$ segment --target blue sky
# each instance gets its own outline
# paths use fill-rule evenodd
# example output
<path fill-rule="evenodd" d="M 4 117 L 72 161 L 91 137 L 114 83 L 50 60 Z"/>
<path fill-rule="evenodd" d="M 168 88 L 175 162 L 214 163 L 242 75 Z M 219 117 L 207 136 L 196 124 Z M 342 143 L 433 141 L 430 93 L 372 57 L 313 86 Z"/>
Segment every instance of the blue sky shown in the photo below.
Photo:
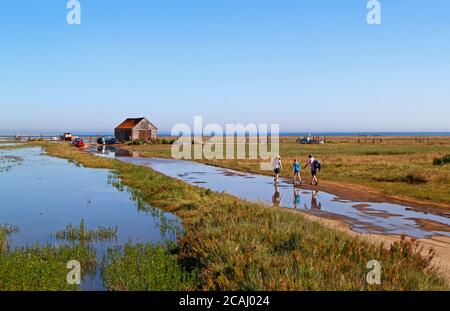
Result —
<path fill-rule="evenodd" d="M 382 0 L 382 25 L 373 26 L 366 23 L 366 0 L 131 0 L 127 1 L 79 0 L 82 7 L 82 25 L 67 25 L 66 20 L 66 0 L 40 0 L 30 1 L 2 0 L 0 11 L 0 132 L 37 131 L 54 131 L 95 132 L 110 131 L 125 117 L 146 116 L 164 131 L 169 131 L 175 123 L 191 123 L 194 115 L 202 115 L 206 123 L 279 123 L 282 131 L 450 131 L 450 0 Z"/>

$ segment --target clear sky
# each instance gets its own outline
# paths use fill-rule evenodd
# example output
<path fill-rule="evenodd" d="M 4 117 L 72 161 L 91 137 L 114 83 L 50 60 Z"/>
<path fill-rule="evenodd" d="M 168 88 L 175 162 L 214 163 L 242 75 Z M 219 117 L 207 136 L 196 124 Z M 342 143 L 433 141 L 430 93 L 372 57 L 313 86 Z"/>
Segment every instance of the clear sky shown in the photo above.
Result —
<path fill-rule="evenodd" d="M 0 7 L 0 131 L 110 131 L 126 117 L 146 116 L 163 131 L 169 131 L 175 123 L 191 123 L 194 115 L 202 115 L 206 123 L 279 123 L 282 131 L 450 131 L 450 0 L 382 0 L 382 25 L 367 25 L 367 0 L 126 0 L 81 0 L 82 25 L 67 25 L 66 20 L 66 0 L 2 0 Z"/>

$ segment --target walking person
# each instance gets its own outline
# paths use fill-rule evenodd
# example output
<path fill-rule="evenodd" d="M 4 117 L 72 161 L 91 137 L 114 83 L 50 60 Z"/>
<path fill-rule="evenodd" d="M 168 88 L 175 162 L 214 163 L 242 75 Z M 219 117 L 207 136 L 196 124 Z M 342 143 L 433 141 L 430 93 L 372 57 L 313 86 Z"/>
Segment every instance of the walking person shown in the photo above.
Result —
<path fill-rule="evenodd" d="M 279 174 L 282 169 L 282 165 L 281 158 L 282 157 L 278 156 L 274 159 L 273 163 L 273 167 L 275 175 L 274 182 L 277 183 L 279 178 Z"/>
<path fill-rule="evenodd" d="M 321 168 L 321 165 L 319 160 L 314 158 L 314 157 L 311 153 L 309 156 L 309 159 L 306 165 L 305 164 L 305 169 L 309 164 L 311 171 L 312 178 L 311 182 L 311 186 L 315 184 L 316 186 L 320 183 L 318 183 L 317 173 L 318 169 L 320 172 Z"/>
<path fill-rule="evenodd" d="M 302 184 L 302 181 L 300 173 L 301 173 L 301 166 L 299 162 L 298 162 L 296 158 L 293 163 L 293 182 L 294 186 L 296 185 L 296 181 L 297 179 L 299 183 Z"/>

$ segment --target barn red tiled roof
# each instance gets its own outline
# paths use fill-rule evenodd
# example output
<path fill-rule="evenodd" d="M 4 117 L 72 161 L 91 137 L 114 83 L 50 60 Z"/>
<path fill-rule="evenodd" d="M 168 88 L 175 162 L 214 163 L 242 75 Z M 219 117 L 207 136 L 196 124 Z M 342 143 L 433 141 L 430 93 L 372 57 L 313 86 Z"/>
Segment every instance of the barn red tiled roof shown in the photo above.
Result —
<path fill-rule="evenodd" d="M 117 125 L 117 129 L 131 129 L 135 127 L 137 125 L 143 120 L 146 118 L 128 118 L 118 126 Z"/>

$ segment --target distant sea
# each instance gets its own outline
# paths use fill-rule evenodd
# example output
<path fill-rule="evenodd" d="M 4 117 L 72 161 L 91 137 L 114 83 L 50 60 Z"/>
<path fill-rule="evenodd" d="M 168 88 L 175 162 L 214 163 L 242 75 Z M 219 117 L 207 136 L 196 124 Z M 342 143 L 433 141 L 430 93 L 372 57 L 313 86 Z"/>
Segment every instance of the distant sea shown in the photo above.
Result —
<path fill-rule="evenodd" d="M 300 136 L 298 137 L 306 136 L 310 134 L 314 136 L 326 136 L 330 137 L 343 136 L 356 136 L 360 135 L 389 137 L 396 136 L 431 136 L 450 137 L 450 132 L 281 132 L 279 136 Z M 23 137 L 38 137 L 42 136 L 47 137 L 54 136 L 59 137 L 62 133 L 45 132 L 41 133 L 31 132 L 33 133 L 21 132 L 14 133 L 8 132 L 0 132 L 0 137 L 4 138 L 14 136 L 17 134 Z M 83 132 L 81 133 L 73 132 L 73 136 L 74 135 L 81 137 L 104 136 L 113 136 L 113 133 L 103 132 Z M 170 132 L 159 132 L 159 136 L 170 136 Z"/>

